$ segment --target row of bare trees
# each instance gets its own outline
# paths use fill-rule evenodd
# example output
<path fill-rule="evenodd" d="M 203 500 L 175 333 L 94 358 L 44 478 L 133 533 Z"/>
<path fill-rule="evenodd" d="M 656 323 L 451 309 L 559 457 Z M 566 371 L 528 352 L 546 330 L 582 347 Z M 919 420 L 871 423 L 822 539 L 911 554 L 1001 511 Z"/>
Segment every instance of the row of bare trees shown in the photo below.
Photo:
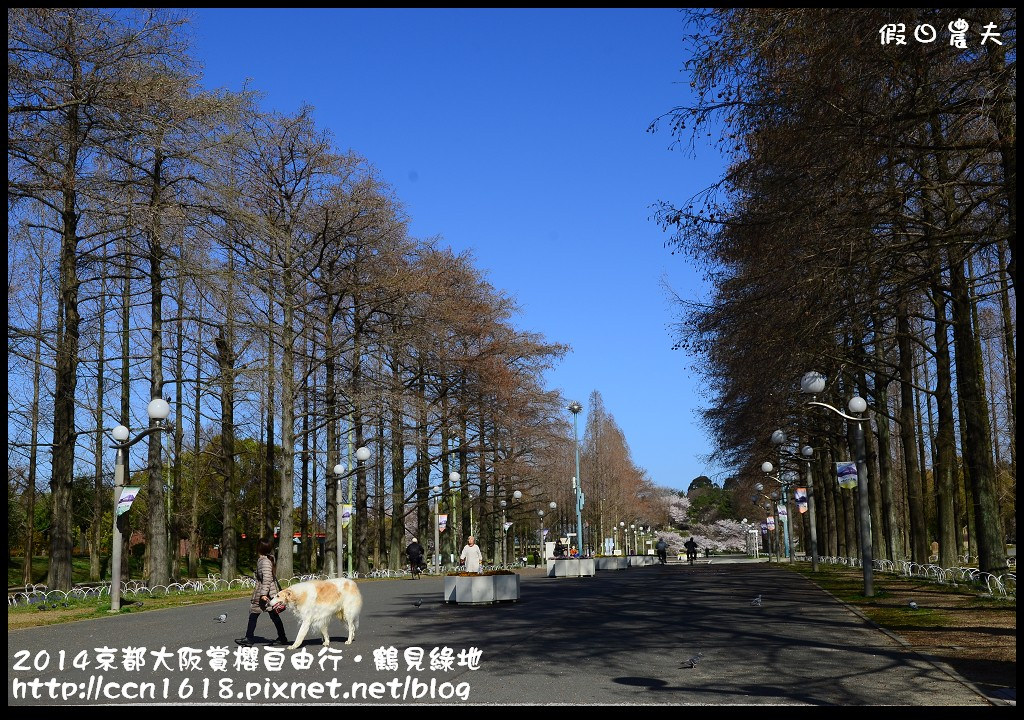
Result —
<path fill-rule="evenodd" d="M 681 296 L 677 340 L 696 354 L 713 396 L 704 418 L 717 439 L 716 457 L 751 485 L 760 479 L 760 462 L 776 458 L 768 437 L 777 426 L 817 448 L 819 540 L 830 554 L 858 555 L 853 497 L 836 487 L 832 462 L 853 459 L 840 417 L 807 407 L 798 390 L 803 372 L 819 369 L 830 379 L 825 401 L 842 409 L 853 394 L 869 403 L 868 452 L 871 528 L 876 556 L 927 561 L 932 542 L 939 542 L 939 562 L 950 567 L 966 549 L 986 571 L 1006 568 L 1006 541 L 1015 537 L 1015 20 L 1013 9 L 900 9 L 724 9 L 690 13 L 693 53 L 688 61 L 697 100 L 660 118 L 679 142 L 713 134 L 731 162 L 722 181 L 682 206 L 662 204 L 659 219 L 675 231 L 673 243 L 705 266 L 714 294 L 708 305 Z M 913 40 L 913 29 L 924 23 L 943 30 L 961 18 L 969 23 L 966 48 L 954 47 L 943 33 L 933 45 Z M 885 44 L 883 28 L 903 24 L 907 42 Z"/>
<path fill-rule="evenodd" d="M 543 386 L 543 374 L 567 348 L 514 328 L 515 302 L 488 283 L 469 254 L 455 254 L 435 240 L 410 238 L 402 206 L 364 157 L 339 151 L 305 106 L 292 115 L 258 110 L 256 94 L 205 91 L 189 55 L 187 18 L 173 10 L 9 9 L 9 477 L 27 506 L 24 580 L 31 582 L 37 474 L 49 473 L 48 586 L 68 589 L 83 501 L 92 578 L 100 579 L 112 521 L 110 427 L 120 424 L 142 431 L 141 411 L 151 397 L 166 397 L 173 409 L 168 427 L 149 436 L 145 467 L 131 478 L 144 489 L 128 518 L 145 536 L 145 579 L 154 586 L 197 571 L 201 551 L 217 544 L 224 579 L 237 575 L 241 540 L 279 532 L 278 575 L 344 567 L 335 535 L 339 494 L 353 507 L 353 570 L 402 566 L 410 536 L 432 537 L 432 500 L 449 520 L 439 551 L 455 554 L 472 528 L 494 558 L 501 539 L 499 506 L 516 488 L 525 494 L 520 513 L 534 513 L 557 498 L 564 512 L 573 504 L 562 496 L 574 471 L 572 437 L 563 398 Z M 613 493 L 614 478 L 596 450 L 593 471 L 616 504 L 625 504 L 643 475 L 630 464 L 620 473 L 630 484 Z M 356 463 L 353 448 L 370 447 L 371 460 Z M 318 533 L 326 535 L 324 554 L 314 553 Z M 297 534 L 301 550 L 293 555 L 290 539 Z M 188 566 L 180 563 L 181 546 L 188 547 Z"/>

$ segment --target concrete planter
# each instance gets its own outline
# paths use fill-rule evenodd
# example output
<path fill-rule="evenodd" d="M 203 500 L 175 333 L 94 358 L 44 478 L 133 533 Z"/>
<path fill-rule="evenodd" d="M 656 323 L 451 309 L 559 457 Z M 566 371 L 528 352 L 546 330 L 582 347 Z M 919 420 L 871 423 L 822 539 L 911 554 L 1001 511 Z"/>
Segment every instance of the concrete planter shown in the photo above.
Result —
<path fill-rule="evenodd" d="M 520 576 L 516 574 L 505 574 L 507 575 L 446 576 L 444 582 L 444 602 L 456 604 L 488 604 L 509 601 L 518 601 L 520 594 Z"/>
<path fill-rule="evenodd" d="M 636 567 L 653 566 L 657 561 L 657 556 L 639 555 L 631 555 L 627 557 L 629 567 Z"/>
<path fill-rule="evenodd" d="M 547 567 L 547 577 L 573 577 L 594 576 L 596 571 L 595 559 L 591 558 L 580 558 L 576 559 L 549 559 Z"/>
<path fill-rule="evenodd" d="M 605 570 L 620 570 L 628 568 L 627 559 L 625 556 L 615 556 L 611 557 L 595 558 L 595 564 L 596 570 L 602 571 Z"/>

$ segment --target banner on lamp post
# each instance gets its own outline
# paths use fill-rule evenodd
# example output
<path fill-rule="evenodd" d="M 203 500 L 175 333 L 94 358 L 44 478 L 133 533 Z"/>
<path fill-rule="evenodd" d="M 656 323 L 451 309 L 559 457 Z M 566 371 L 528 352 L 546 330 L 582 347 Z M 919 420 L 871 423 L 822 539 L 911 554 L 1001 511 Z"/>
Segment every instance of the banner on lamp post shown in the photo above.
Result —
<path fill-rule="evenodd" d="M 116 516 L 119 517 L 129 510 L 141 487 L 124 486 L 119 497 L 116 508 Z"/>
<path fill-rule="evenodd" d="M 807 496 L 807 488 L 795 488 L 794 497 L 798 507 L 799 512 L 802 514 L 807 512 L 808 505 Z"/>
<path fill-rule="evenodd" d="M 506 521 L 503 525 L 503 530 L 506 532 L 512 525 L 512 523 Z"/>
<path fill-rule="evenodd" d="M 342 526 L 343 528 L 347 527 L 352 517 L 352 513 L 353 507 L 351 504 L 343 504 L 342 509 Z"/>
<path fill-rule="evenodd" d="M 838 482 L 841 487 L 847 489 L 851 489 L 857 486 L 858 478 L 857 466 L 855 462 L 836 462 L 836 470 Z"/>
<path fill-rule="evenodd" d="M 439 518 L 438 522 L 439 524 L 439 532 L 443 532 L 446 528 L 447 524 L 448 516 L 447 514 L 442 514 L 438 516 Z"/>
<path fill-rule="evenodd" d="M 775 517 L 767 517 L 766 520 L 766 526 L 769 531 L 774 531 L 775 527 Z"/>

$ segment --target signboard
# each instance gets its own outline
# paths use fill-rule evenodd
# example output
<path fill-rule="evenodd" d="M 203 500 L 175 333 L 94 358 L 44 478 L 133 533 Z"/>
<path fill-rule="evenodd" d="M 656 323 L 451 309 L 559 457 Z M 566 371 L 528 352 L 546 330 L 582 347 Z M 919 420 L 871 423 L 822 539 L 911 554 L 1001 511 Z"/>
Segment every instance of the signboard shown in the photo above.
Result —
<path fill-rule="evenodd" d="M 802 514 L 807 512 L 808 507 L 807 488 L 795 488 L 794 497 L 798 507 L 799 512 Z"/>
<path fill-rule="evenodd" d="M 343 504 L 342 509 L 342 526 L 343 528 L 347 527 L 351 519 L 352 515 L 353 506 L 350 504 Z"/>
<path fill-rule="evenodd" d="M 775 526 L 775 517 L 768 517 L 766 520 L 767 529 L 774 532 Z"/>
<path fill-rule="evenodd" d="M 777 509 L 778 514 L 780 521 L 786 521 L 788 518 L 788 512 L 787 508 L 783 505 L 779 505 Z"/>
<path fill-rule="evenodd" d="M 443 532 L 446 528 L 447 524 L 448 516 L 447 514 L 442 514 L 438 516 L 439 532 Z"/>
<path fill-rule="evenodd" d="M 836 467 L 837 479 L 840 486 L 846 489 L 851 489 L 857 486 L 858 480 L 857 467 L 855 462 L 837 462 Z"/>
<path fill-rule="evenodd" d="M 122 490 L 117 503 L 116 510 L 116 516 L 119 517 L 129 510 L 141 487 L 125 486 Z"/>
<path fill-rule="evenodd" d="M 761 523 L 760 527 L 762 536 L 763 535 L 767 535 L 768 531 L 768 527 L 767 523 Z"/>

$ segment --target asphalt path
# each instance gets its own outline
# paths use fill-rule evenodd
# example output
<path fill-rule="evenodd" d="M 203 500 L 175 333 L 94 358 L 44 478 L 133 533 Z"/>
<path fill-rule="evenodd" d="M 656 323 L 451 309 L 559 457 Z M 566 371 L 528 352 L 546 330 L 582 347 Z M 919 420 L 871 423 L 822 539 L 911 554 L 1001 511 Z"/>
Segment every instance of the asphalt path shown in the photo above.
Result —
<path fill-rule="evenodd" d="M 978 691 L 948 670 L 913 652 L 796 573 L 765 564 L 713 561 L 692 566 L 682 563 L 602 572 L 587 578 L 548 578 L 532 568 L 521 572 L 521 601 L 482 606 L 443 604 L 441 578 L 430 577 L 359 581 L 365 605 L 355 641 L 347 646 L 344 624 L 332 620 L 330 649 L 323 648 L 321 637 L 307 637 L 302 650 L 267 653 L 275 633 L 268 617 L 259 619 L 255 649 L 241 657 L 232 639 L 245 633 L 248 598 L 12 631 L 8 635 L 8 705 L 205 704 L 248 705 L 252 703 L 394 705 L 856 705 L 944 706 L 991 705 Z M 296 620 L 289 611 L 282 615 L 289 638 L 295 638 Z M 695 667 L 686 661 L 700 655 Z M 226 624 L 215 620 L 226 612 Z M 761 606 L 750 604 L 760 594 Z"/>

